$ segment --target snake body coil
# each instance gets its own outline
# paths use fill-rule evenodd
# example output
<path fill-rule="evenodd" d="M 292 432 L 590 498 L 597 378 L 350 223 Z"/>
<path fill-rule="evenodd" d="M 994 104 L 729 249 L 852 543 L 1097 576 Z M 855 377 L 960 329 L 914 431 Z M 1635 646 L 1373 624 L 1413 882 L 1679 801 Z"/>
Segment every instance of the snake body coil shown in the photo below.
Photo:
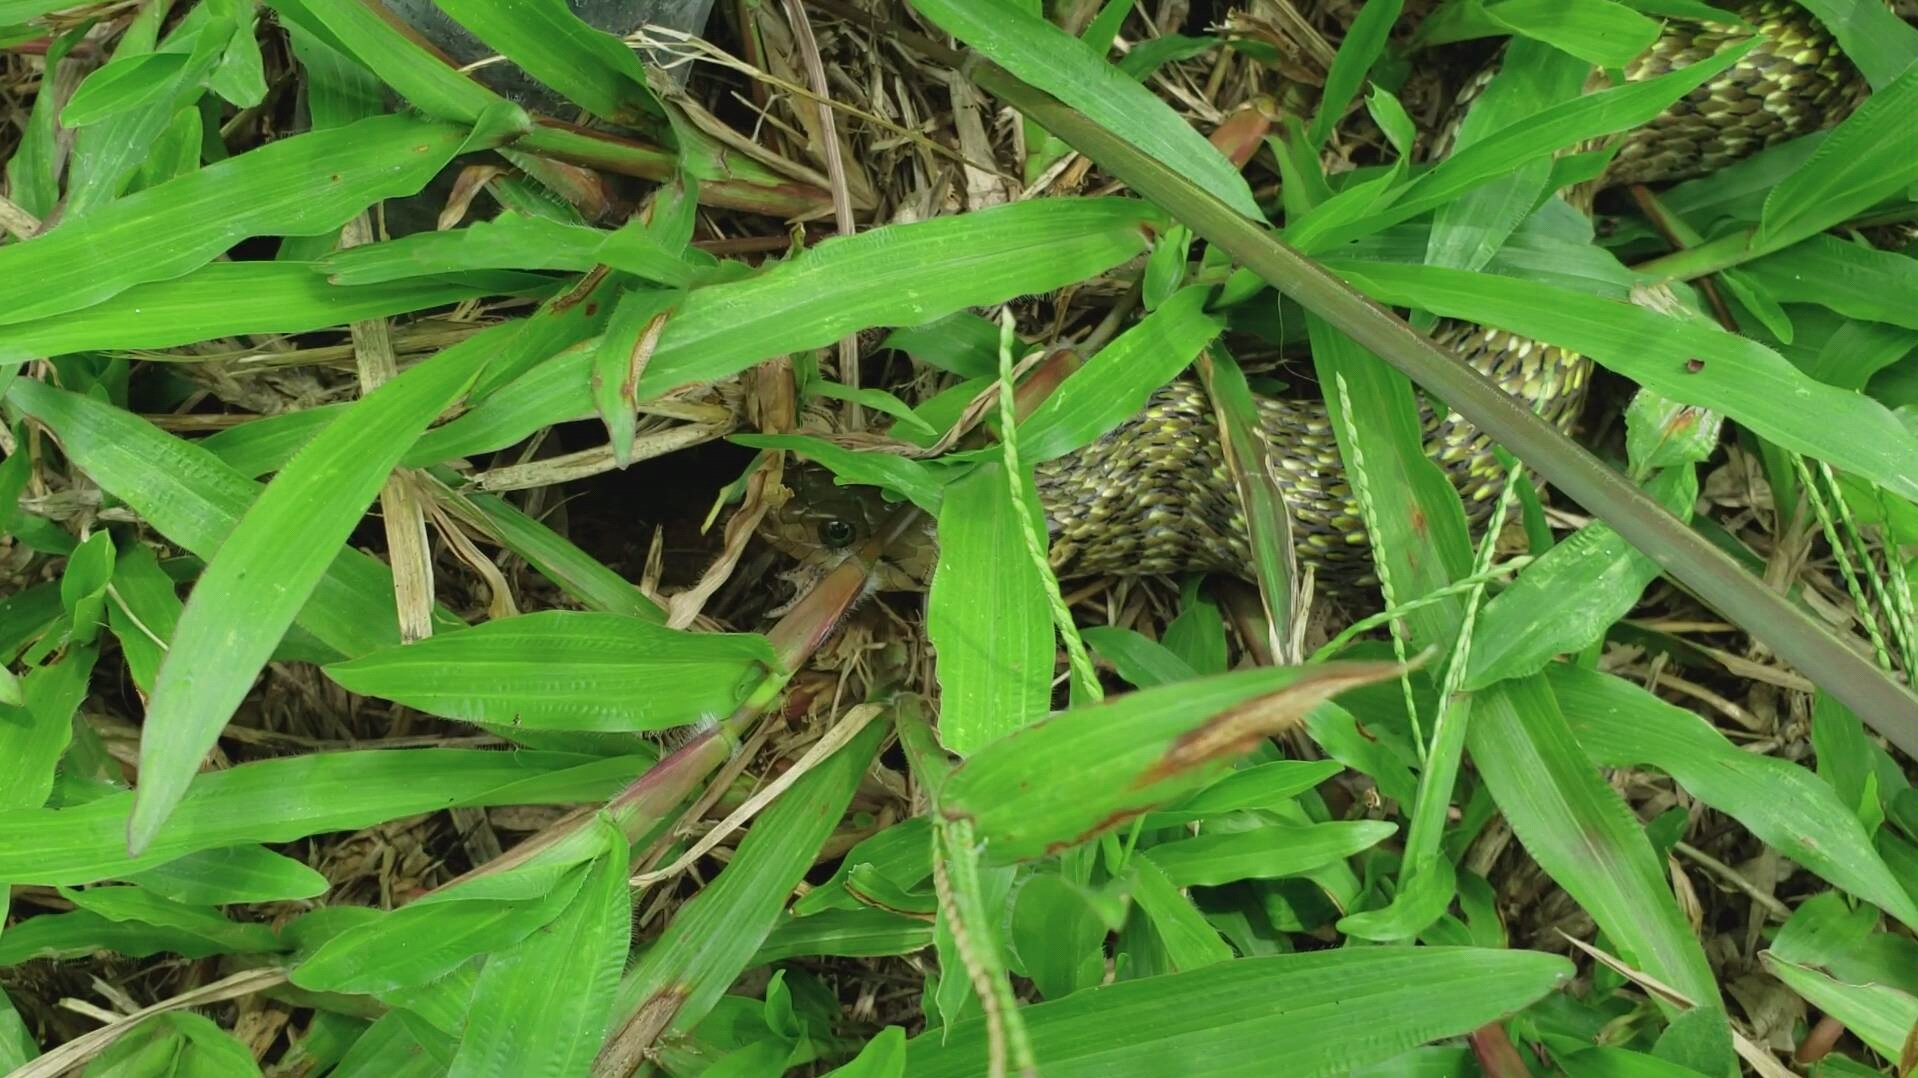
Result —
<path fill-rule="evenodd" d="M 1061 577 L 1212 570 L 1246 574 L 1251 563 L 1239 498 L 1226 465 L 1212 408 L 1198 385 L 1182 379 L 1158 391 L 1143 410 L 1084 449 L 1037 466 L 1036 484 L 1049 521 L 1053 566 Z M 1840 120 L 1865 96 L 1865 85 L 1826 30 L 1792 0 L 1749 0 L 1731 11 L 1762 38 L 1738 63 L 1627 136 L 1604 175 L 1593 187 L 1674 181 L 1705 175 L 1776 143 L 1812 132 Z M 1324 401 L 1260 398 L 1262 423 L 1289 511 L 1297 559 L 1333 589 L 1372 580 L 1373 559 L 1364 526 L 1346 480 Z M 1434 337 L 1567 433 L 1582 407 L 1590 372 L 1589 359 L 1492 328 L 1446 321 Z M 1440 415 L 1423 406 L 1425 448 L 1459 488 L 1474 526 L 1484 521 L 1503 483 L 1490 440 L 1455 413 Z M 1628 81 L 1646 80 L 1704 59 L 1752 33 L 1734 25 L 1671 22 L 1658 42 L 1625 71 Z M 816 508 L 805 512 L 816 522 L 828 514 Z"/>

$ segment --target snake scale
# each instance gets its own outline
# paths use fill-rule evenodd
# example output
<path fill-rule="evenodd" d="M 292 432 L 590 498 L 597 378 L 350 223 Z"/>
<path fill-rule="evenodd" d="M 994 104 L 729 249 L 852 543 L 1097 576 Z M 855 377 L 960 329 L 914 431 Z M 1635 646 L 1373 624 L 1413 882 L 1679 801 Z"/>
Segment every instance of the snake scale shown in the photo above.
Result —
<path fill-rule="evenodd" d="M 1143 410 L 1076 453 L 1039 464 L 1034 476 L 1049 528 L 1052 564 L 1060 578 L 1212 571 L 1249 575 L 1250 557 L 1245 525 L 1210 403 L 1199 385 L 1183 378 L 1156 391 Z M 1778 142 L 1810 133 L 1843 119 L 1868 91 L 1827 30 L 1793 0 L 1746 0 L 1729 9 L 1762 39 L 1741 61 L 1624 138 L 1606 172 L 1588 190 L 1631 184 L 1670 182 L 1706 175 Z M 1289 512 L 1297 558 L 1331 591 L 1373 581 L 1370 543 L 1344 474 L 1324 401 L 1260 397 L 1261 420 Z M 1568 434 L 1584 402 L 1591 366 L 1587 358 L 1492 328 L 1441 321 L 1433 337 Z M 803 469 L 787 508 L 775 514 L 766 531 L 773 544 L 806 560 L 854 544 L 880 517 L 875 501 Z M 1475 530 L 1482 526 L 1504 481 L 1491 441 L 1455 413 L 1442 415 L 1422 404 L 1426 449 L 1458 487 Z M 1729 24 L 1669 21 L 1657 42 L 1624 71 L 1629 82 L 1652 78 L 1708 57 L 1751 32 Z M 890 555 L 903 579 L 922 583 L 931 566 L 929 549 Z M 1453 132 L 1470 96 L 1491 74 L 1488 68 L 1462 96 L 1445 131 Z"/>

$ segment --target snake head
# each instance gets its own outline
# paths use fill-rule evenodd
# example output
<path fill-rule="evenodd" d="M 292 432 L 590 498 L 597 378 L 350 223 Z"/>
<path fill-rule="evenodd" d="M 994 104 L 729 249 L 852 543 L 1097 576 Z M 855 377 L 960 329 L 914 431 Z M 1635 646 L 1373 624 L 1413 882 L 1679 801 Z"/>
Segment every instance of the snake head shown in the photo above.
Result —
<path fill-rule="evenodd" d="M 829 469 L 795 459 L 786 465 L 783 482 L 792 495 L 767 513 L 760 526 L 760 535 L 774 548 L 798 561 L 803 572 L 824 572 L 855 553 L 898 509 L 898 503 L 888 501 L 879 488 L 868 486 L 841 486 Z M 928 585 L 938 556 L 932 522 L 927 519 L 890 545 L 872 574 L 877 591 L 922 591 Z"/>

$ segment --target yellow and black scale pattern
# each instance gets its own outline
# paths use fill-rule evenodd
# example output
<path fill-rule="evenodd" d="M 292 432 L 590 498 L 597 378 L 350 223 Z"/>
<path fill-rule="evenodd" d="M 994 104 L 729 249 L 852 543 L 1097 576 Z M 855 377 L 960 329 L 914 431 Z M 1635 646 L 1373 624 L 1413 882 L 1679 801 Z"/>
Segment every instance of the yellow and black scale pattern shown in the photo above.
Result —
<path fill-rule="evenodd" d="M 1250 553 L 1236 491 L 1226 469 L 1214 414 L 1199 385 L 1183 379 L 1157 392 L 1142 412 L 1077 453 L 1037 466 L 1037 487 L 1048 517 L 1054 568 L 1063 577 L 1106 574 L 1149 575 L 1188 571 L 1248 572 Z M 1743 60 L 1629 135 L 1603 177 L 1574 204 L 1607 186 L 1678 181 L 1708 174 L 1774 144 L 1837 123 L 1865 97 L 1868 88 L 1825 29 L 1793 0 L 1753 0 L 1730 9 L 1763 38 Z M 1278 465 L 1298 559 L 1330 587 L 1373 580 L 1370 546 L 1341 464 L 1324 401 L 1261 398 L 1262 428 Z M 1591 372 L 1589 359 L 1498 330 L 1465 323 L 1442 322 L 1434 337 L 1568 434 L 1582 407 Z M 1427 404 L 1422 414 L 1427 450 L 1457 484 L 1475 528 L 1488 516 L 1504 477 L 1488 439 L 1455 413 L 1437 416 Z M 1658 42 L 1625 71 L 1628 81 L 1646 80 L 1704 59 L 1752 32 L 1735 26 L 1672 21 Z M 1489 71 L 1462 98 L 1456 117 L 1489 77 Z"/>

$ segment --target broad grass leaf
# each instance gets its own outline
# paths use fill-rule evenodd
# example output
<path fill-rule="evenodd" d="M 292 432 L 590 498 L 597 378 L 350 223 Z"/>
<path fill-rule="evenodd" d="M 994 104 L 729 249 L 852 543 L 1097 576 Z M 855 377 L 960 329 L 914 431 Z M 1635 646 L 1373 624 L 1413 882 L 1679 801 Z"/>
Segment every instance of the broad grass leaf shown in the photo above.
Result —
<path fill-rule="evenodd" d="M 1306 875 L 1369 849 L 1397 832 L 1397 826 L 1386 821 L 1334 821 L 1303 826 L 1271 822 L 1250 830 L 1210 833 L 1156 845 L 1141 854 L 1159 867 L 1176 887 L 1217 886 L 1248 879 L 1272 879 Z"/>
<path fill-rule="evenodd" d="M 490 0 L 436 0 L 436 5 L 484 43 L 575 104 L 610 123 L 659 133 L 666 127 L 664 106 L 648 87 L 646 68 L 632 49 L 616 37 L 582 21 L 576 12 L 560 0 L 527 0 L 504 6 Z"/>
<path fill-rule="evenodd" d="M 153 893 L 183 903 L 204 906 L 291 901 L 316 898 L 326 893 L 332 885 L 325 877 L 302 862 L 256 845 L 240 844 L 188 854 L 155 868 L 125 876 L 127 882 L 136 883 Z"/>
<path fill-rule="evenodd" d="M 99 654 L 96 646 L 74 646 L 43 665 L 32 666 L 17 682 L 23 700 L 18 704 L 0 704 L 0 759 L 7 760 L 8 778 L 0 787 L 0 810 L 35 809 L 45 804 L 53 789 L 57 770 L 73 738 L 75 717 L 88 694 L 89 679 Z"/>
<path fill-rule="evenodd" d="M 1918 457 L 1910 453 L 1910 439 L 1890 412 L 1872 399 L 1815 382 L 1763 345 L 1702 322 L 1668 317 L 1646 308 L 1519 280 L 1440 268 L 1340 261 L 1335 270 L 1377 301 L 1425 309 L 1444 316 L 1495 327 L 1579 353 L 1673 400 L 1717 411 L 1777 445 L 1812 456 L 1877 483 L 1905 498 L 1918 500 Z"/>
<path fill-rule="evenodd" d="M 181 110 L 192 107 L 239 28 L 235 11 L 220 11 L 208 6 L 192 8 L 159 45 L 160 53 L 184 54 L 184 60 L 166 83 L 137 101 L 122 101 L 76 134 L 68 163 L 64 214 L 71 220 L 85 219 L 123 193 L 132 179 L 146 168 Z M 116 59 L 130 59 L 146 44 L 134 32 L 121 35 Z"/>
<path fill-rule="evenodd" d="M 1173 972 L 1184 972 L 1234 960 L 1234 952 L 1208 921 L 1189 895 L 1175 885 L 1163 870 L 1148 857 L 1134 857 L 1128 863 L 1129 894 L 1150 925 Z"/>
<path fill-rule="evenodd" d="M 309 0 L 266 0 L 279 16 L 365 67 L 407 101 L 429 116 L 469 125 L 505 101 L 477 80 L 453 68 L 435 51 L 366 4 L 313 2 Z"/>
<path fill-rule="evenodd" d="M 211 262 L 178 278 L 135 285 L 88 309 L 83 319 L 64 314 L 0 326 L 0 363 L 52 355 L 101 350 L 163 349 L 231 336 L 304 333 L 361 320 L 390 317 L 490 296 L 539 295 L 556 291 L 561 284 L 548 277 L 510 271 L 459 273 L 372 285 L 334 286 L 306 264 L 279 262 L 222 262 Z"/>
<path fill-rule="evenodd" d="M 1785 247 L 1857 215 L 1918 182 L 1918 126 L 1910 121 L 1918 112 L 1918 60 L 1913 60 L 1896 80 L 1876 92 L 1828 135 L 1808 162 L 1776 186 L 1767 197 L 1754 242 L 1768 248 Z"/>
<path fill-rule="evenodd" d="M 136 853 L 153 838 L 277 643 L 312 594 L 402 453 L 426 426 L 471 385 L 478 372 L 474 350 L 457 345 L 409 369 L 370 393 L 314 438 L 273 480 L 214 554 L 188 600 L 148 706 L 141 741 L 139 789 L 127 840 Z"/>
<path fill-rule="evenodd" d="M 607 799 L 652 764 L 653 756 L 597 758 L 568 753 L 450 749 L 350 751 L 268 759 L 210 773 L 193 784 L 174 815 L 143 853 L 129 856 L 124 839 L 133 793 L 112 794 L 81 805 L 0 814 L 0 877 L 19 884 L 66 886 L 124 877 L 192 853 L 249 842 L 290 842 L 317 834 L 356 830 L 390 820 L 455 807 L 580 803 Z"/>
<path fill-rule="evenodd" d="M 578 865 L 541 865 L 520 866 L 505 874 L 474 877 L 349 928 L 321 944 L 288 973 L 291 983 L 311 991 L 371 994 L 418 986 L 437 980 L 475 958 L 510 947 L 552 922 L 580 891 L 590 871 Z"/>
<path fill-rule="evenodd" d="M 66 454 L 95 482 L 138 513 L 143 521 L 173 542 L 205 559 L 213 556 L 262 489 L 197 445 L 162 431 L 137 415 L 87 396 L 57 389 L 35 380 L 20 379 L 8 391 L 10 402 L 52 429 Z M 340 549 L 299 615 L 298 626 L 325 646 L 315 649 L 318 662 L 363 653 L 399 639 L 390 568 L 358 549 Z M 441 625 L 459 625 L 448 613 L 438 611 Z"/>
<path fill-rule="evenodd" d="M 941 792 L 939 811 L 949 819 L 969 819 L 984 846 L 983 857 L 994 865 L 1039 858 L 1089 839 L 1128 820 L 1211 783 L 1231 767 L 1244 746 L 1277 729 L 1297 723 L 1312 707 L 1350 686 L 1396 676 L 1401 667 L 1387 663 L 1335 663 L 1303 668 L 1259 668 L 1142 690 L 1058 714 L 980 749 L 951 774 Z"/>
<path fill-rule="evenodd" d="M 331 231 L 375 201 L 414 194 L 460 150 L 469 136 L 464 129 L 401 116 L 382 116 L 344 128 L 281 139 L 71 219 L 32 240 L 0 248 L 0 326 L 86 309 L 135 285 L 179 277 L 201 267 L 245 238 L 261 235 L 308 235 Z"/>
<path fill-rule="evenodd" d="M 1554 665 L 1547 674 L 1578 742 L 1596 763 L 1607 768 L 1652 766 L 1672 776 L 1695 798 L 1736 819 L 1762 841 L 1834 885 L 1880 908 L 1909 927 L 1918 923 L 1918 905 L 1874 851 L 1868 834 L 1830 785 L 1805 768 L 1777 758 L 1741 751 L 1695 714 L 1667 703 L 1621 679 L 1570 666 Z"/>
<path fill-rule="evenodd" d="M 1608 786 L 1578 742 L 1547 681 L 1538 676 L 1499 683 L 1473 696 L 1467 743 L 1473 761 L 1500 810 L 1535 861 L 1593 918 L 1621 959 L 1665 983 L 1700 1006 L 1719 1008 L 1719 989 L 1699 941 L 1686 922 L 1645 831 L 1617 791 Z"/>
<path fill-rule="evenodd" d="M 1004 464 L 989 461 L 947 487 L 938 518 L 939 556 L 927 599 L 927 635 L 935 652 L 941 700 L 939 738 L 948 750 L 964 758 L 1045 716 L 1049 710 L 1056 637 L 1040 568 L 1022 531 L 1019 514 L 1027 511 L 1026 499 L 1015 501 Z M 1035 518 L 1031 524 L 1043 534 L 1044 524 Z"/>
<path fill-rule="evenodd" d="M 501 619 L 382 650 L 325 669 L 328 676 L 350 692 L 389 699 L 442 717 L 528 729 L 619 731 L 659 730 L 730 713 L 751 687 L 777 661 L 765 639 L 756 635 L 682 632 L 648 620 L 606 613 L 554 610 Z"/>
<path fill-rule="evenodd" d="M 1287 1078 L 1334 1078 L 1391 1058 L 1424 1043 L 1457 1036 L 1523 1008 L 1569 981 L 1573 968 L 1561 957 L 1530 951 L 1435 948 L 1362 948 L 1248 958 L 1174 974 L 1124 981 L 1023 1009 L 1023 1019 L 1046 1078 L 1151 1078 L 1190 1073 L 1199 1059 L 1207 1078 L 1264 1078 L 1274 1072 L 1274 1046 L 1282 1045 Z M 909 1073 L 915 1078 L 971 1078 L 983 1072 L 986 1051 L 984 1021 L 975 1017 L 952 1029 L 923 1034 L 909 1043 Z"/>
<path fill-rule="evenodd" d="M 1918 259 L 1821 234 L 1810 237 L 1786 249 L 1740 266 L 1740 274 L 1778 303 L 1817 303 L 1847 317 L 1881 322 L 1909 330 L 1918 330 L 1918 304 L 1910 301 L 1918 292 Z"/>
<path fill-rule="evenodd" d="M 677 387 L 725 379 L 769 357 L 829 346 L 845 335 L 868 327 L 917 325 L 969 308 L 997 304 L 1023 294 L 1048 292 L 1102 273 L 1147 250 L 1156 210 L 1135 200 L 1101 198 L 1034 200 L 829 239 L 751 277 L 691 290 L 663 334 L 634 395 L 644 402 Z M 546 426 L 593 413 L 588 379 L 592 350 L 578 349 L 533 368 L 506 391 L 494 393 L 458 419 L 436 430 L 406 459 L 410 467 L 510 446 Z"/>
<path fill-rule="evenodd" d="M 698 273 L 718 266 L 717 260 L 690 247 L 682 256 L 657 243 L 639 219 L 611 231 L 515 213 L 507 213 L 457 229 L 420 233 L 334 252 L 314 265 L 336 285 L 364 285 L 488 269 L 588 272 L 601 264 L 666 287 L 685 287 L 694 283 Z"/>
<path fill-rule="evenodd" d="M 1225 328 L 1223 320 L 1204 311 L 1212 290 L 1209 286 L 1187 285 L 1110 342 L 1069 376 L 1019 424 L 1020 459 L 1030 464 L 1055 459 L 1085 447 L 1144 408 L 1152 393 L 1173 379 Z"/>
<path fill-rule="evenodd" d="M 71 129 L 84 128 L 119 112 L 139 106 L 162 94 L 171 95 L 178 76 L 187 65 L 188 55 L 180 52 L 148 52 L 116 59 L 97 69 L 82 82 L 59 115 L 62 126 Z"/>
<path fill-rule="evenodd" d="M 1480 614 L 1463 688 L 1475 691 L 1502 679 L 1534 675 L 1560 654 L 1580 651 L 1603 638 L 1609 626 L 1629 614 L 1647 586 L 1664 572 L 1656 560 L 1640 552 L 1603 522 L 1593 522 L 1556 544 L 1521 572 L 1510 587 L 1492 599 Z M 1666 469 L 1648 485 L 1648 492 L 1682 519 L 1689 520 L 1697 491 L 1696 473 L 1691 466 Z"/>
<path fill-rule="evenodd" d="M 1471 270 L 1484 268 L 1519 227 L 1534 215 L 1534 209 L 1548 193 L 1553 167 L 1550 158 L 1536 158 L 1493 181 L 1439 207 L 1431 224 L 1425 263 Z M 1459 126 L 1454 153 L 1543 109 L 1571 100 L 1581 92 L 1590 66 L 1548 45 L 1519 39 L 1507 46 L 1497 73 Z"/>
<path fill-rule="evenodd" d="M 1847 983 L 1815 968 L 1785 960 L 1767 951 L 1760 956 L 1766 969 L 1813 1007 L 1843 1023 L 1845 1028 L 1886 1059 L 1899 1060 L 1909 1050 L 1911 1031 L 1918 1026 L 1918 997 L 1889 985 L 1873 983 Z"/>
<path fill-rule="evenodd" d="M 1573 5 L 1554 0 L 1487 0 L 1482 10 L 1495 23 L 1512 32 L 1544 42 L 1591 65 L 1621 69 L 1655 43 L 1661 32 L 1659 23 L 1613 0 L 1583 0 Z"/>
<path fill-rule="evenodd" d="M 906 916 L 887 910 L 864 906 L 847 909 L 833 909 L 805 916 L 785 915 L 752 958 L 750 965 L 756 967 L 808 956 L 829 956 L 865 958 L 913 954 L 932 945 L 934 928 L 928 916 Z"/>

